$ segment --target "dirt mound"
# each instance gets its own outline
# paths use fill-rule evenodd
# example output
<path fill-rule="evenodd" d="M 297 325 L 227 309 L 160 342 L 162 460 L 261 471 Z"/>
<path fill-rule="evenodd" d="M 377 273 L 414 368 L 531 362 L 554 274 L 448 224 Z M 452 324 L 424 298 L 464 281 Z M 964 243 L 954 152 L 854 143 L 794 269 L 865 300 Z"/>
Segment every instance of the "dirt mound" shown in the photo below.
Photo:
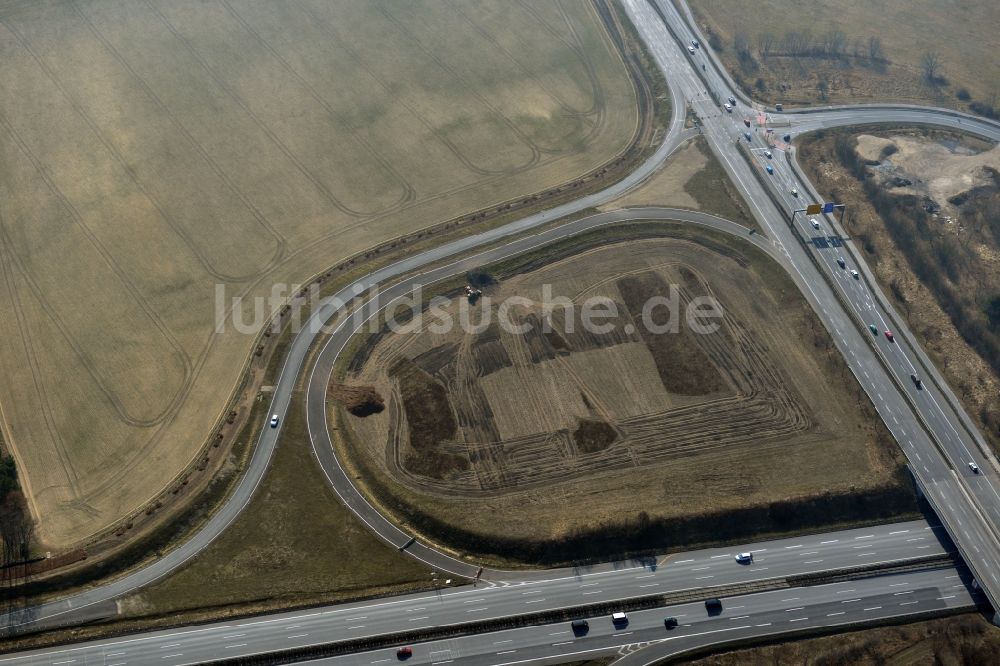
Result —
<path fill-rule="evenodd" d="M 344 406 L 348 412 L 357 417 L 365 417 L 383 412 L 385 406 L 383 397 L 372 386 L 352 386 L 331 382 L 328 391 L 330 399 Z"/>
<path fill-rule="evenodd" d="M 612 444 L 617 438 L 617 433 L 611 425 L 604 421 L 594 420 L 582 420 L 573 434 L 573 439 L 580 452 L 587 453 L 602 451 Z"/>

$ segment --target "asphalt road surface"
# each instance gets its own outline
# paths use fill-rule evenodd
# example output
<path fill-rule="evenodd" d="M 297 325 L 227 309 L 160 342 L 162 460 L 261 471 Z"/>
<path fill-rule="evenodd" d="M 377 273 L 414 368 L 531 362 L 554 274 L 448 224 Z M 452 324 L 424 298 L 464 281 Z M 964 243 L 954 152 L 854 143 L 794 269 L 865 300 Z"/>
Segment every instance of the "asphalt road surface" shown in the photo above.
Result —
<path fill-rule="evenodd" d="M 819 230 L 800 212 L 789 225 L 789 213 L 819 199 L 780 149 L 788 147 L 766 132 L 768 117 L 738 101 L 731 114 L 719 105 L 732 91 L 708 48 L 695 49 L 694 56 L 680 46 L 702 37 L 692 32 L 669 0 L 625 0 L 625 5 L 655 57 L 700 118 L 706 138 L 769 237 L 784 255 L 786 267 L 805 285 L 805 293 L 833 337 L 842 354 L 902 448 L 919 483 L 995 606 L 1000 592 L 1000 544 L 996 530 L 1000 516 L 1000 495 L 996 488 L 996 461 L 927 358 L 914 351 L 913 337 L 878 290 L 845 231 L 830 217 L 818 216 Z M 805 129 L 871 122 L 918 122 L 968 130 L 994 140 L 1000 139 L 1000 124 L 944 110 L 874 105 L 857 108 L 826 109 L 813 113 L 773 114 L 769 121 Z M 747 166 L 740 149 L 741 142 L 757 157 L 757 173 Z M 922 389 L 911 380 L 911 373 L 922 378 Z M 776 171 L 772 176 L 762 169 L 766 162 Z M 982 472 L 975 474 L 968 463 L 975 463 Z M 875 324 L 875 336 L 866 327 Z M 892 331 L 892 342 L 884 333 Z M 771 160 L 763 153 L 772 150 Z M 788 130 L 775 128 L 778 135 Z"/>
<path fill-rule="evenodd" d="M 654 558 L 546 572 L 543 578 L 512 583 L 482 583 L 390 598 L 303 610 L 231 622 L 224 622 L 41 650 L 0 657 L 0 666 L 36 664 L 157 664 L 169 666 L 380 635 L 435 626 L 450 625 L 683 591 L 694 591 L 703 597 L 713 596 L 712 588 L 757 584 L 798 575 L 939 556 L 953 551 L 949 540 L 939 538 L 940 528 L 918 520 L 904 523 L 774 540 L 735 547 L 706 549 Z M 948 587 L 961 601 L 969 598 L 961 578 L 949 579 Z M 914 586 L 922 586 L 928 571 L 893 576 Z M 735 562 L 735 554 L 745 551 L 753 552 L 753 562 L 745 565 Z M 814 588 L 790 588 L 783 591 L 786 598 Z M 946 575 L 959 575 L 949 567 Z"/>
<path fill-rule="evenodd" d="M 708 92 L 731 90 L 714 65 L 699 72 L 698 59 L 711 57 L 703 48 L 692 57 L 680 47 L 663 22 L 664 16 L 681 41 L 693 34 L 668 1 L 657 1 L 658 14 L 645 0 L 625 0 L 625 5 L 668 79 L 674 101 L 674 117 L 664 143 L 643 165 L 619 183 L 603 191 L 523 219 L 506 226 L 449 243 L 377 271 L 357 285 L 360 290 L 484 245 L 491 244 L 617 197 L 642 182 L 658 168 L 684 137 L 683 119 L 688 103 L 698 114 L 707 140 L 766 232 L 767 238 L 750 237 L 783 263 L 833 335 L 835 342 L 906 454 L 914 472 L 967 561 L 995 600 L 1000 552 L 994 527 L 1000 514 L 1000 497 L 995 488 L 997 464 L 941 379 L 911 342 L 913 336 L 901 325 L 835 221 L 823 218 L 820 234 L 799 214 L 793 227 L 785 222 L 789 210 L 802 206 L 809 188 L 788 159 L 772 159 L 776 173 L 766 185 L 748 168 L 736 145 L 742 140 L 742 116 L 725 113 Z M 264 429 L 245 476 L 230 499 L 197 534 L 153 564 L 108 584 L 68 598 L 8 615 L 8 627 L 33 629 L 113 614 L 113 600 L 171 573 L 215 539 L 242 512 L 267 469 L 280 429 Z M 973 131 L 995 140 L 1000 134 L 1000 125 L 947 111 L 906 107 L 876 106 L 771 115 L 771 122 L 778 126 L 786 123 L 792 134 L 819 127 L 876 122 L 918 122 Z M 271 412 L 283 416 L 289 408 L 293 387 L 305 365 L 306 353 L 316 334 L 308 329 L 294 339 L 273 396 Z M 661 212 L 657 214 L 725 229 L 727 222 L 693 213 Z M 864 322 L 894 326 L 895 342 L 868 334 Z M 756 120 L 747 146 L 758 158 L 767 145 Z M 332 319 L 338 308 L 331 300 L 316 313 L 318 323 Z M 419 543 L 407 550 L 427 561 L 440 555 Z M 439 568 L 468 574 L 473 564 L 454 560 Z M 923 391 L 912 385 L 909 374 L 921 369 L 926 374 Z M 580 228 L 564 224 L 551 238 L 578 233 Z M 396 544 L 399 535 L 380 533 L 375 517 L 368 522 L 383 536 Z M 320 460 L 333 481 L 338 466 Z M 746 107 L 743 114 L 760 116 L 760 107 Z M 983 472 L 975 476 L 967 465 L 975 461 Z M 496 580 L 504 582 L 509 572 L 495 572 Z M 850 269 L 858 270 L 861 280 L 850 278 Z M 843 252 L 846 269 L 835 264 Z M 363 516 L 364 505 L 350 507 Z M 791 195 L 792 186 L 798 187 L 800 197 Z"/>

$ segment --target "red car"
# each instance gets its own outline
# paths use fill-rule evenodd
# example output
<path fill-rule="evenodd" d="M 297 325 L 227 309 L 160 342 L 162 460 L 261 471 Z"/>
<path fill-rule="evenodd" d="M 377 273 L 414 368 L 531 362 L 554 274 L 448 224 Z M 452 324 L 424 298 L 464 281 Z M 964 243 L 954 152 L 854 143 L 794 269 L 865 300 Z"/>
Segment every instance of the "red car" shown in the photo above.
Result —
<path fill-rule="evenodd" d="M 397 650 L 397 658 L 401 660 L 407 659 L 411 657 L 413 653 L 412 648 L 407 646 L 408 647 L 402 647 Z"/>
<path fill-rule="evenodd" d="M 894 337 L 893 333 L 889 330 L 886 330 L 884 333 L 888 341 L 893 342 L 894 342 Z"/>

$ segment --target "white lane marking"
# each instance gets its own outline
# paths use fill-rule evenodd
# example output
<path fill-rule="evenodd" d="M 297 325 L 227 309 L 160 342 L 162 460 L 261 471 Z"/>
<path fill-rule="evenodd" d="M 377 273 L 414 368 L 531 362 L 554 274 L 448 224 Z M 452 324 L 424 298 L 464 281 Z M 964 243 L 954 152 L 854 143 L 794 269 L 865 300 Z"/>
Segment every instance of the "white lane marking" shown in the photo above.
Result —
<path fill-rule="evenodd" d="M 710 568 L 710 566 L 703 566 L 705 567 L 700 567 L 692 568 L 691 571 L 695 571 L 706 570 Z"/>
<path fill-rule="evenodd" d="M 165 649 L 179 646 L 182 644 L 178 643 L 170 643 L 172 644 L 168 644 L 160 646 L 160 649 Z"/>
<path fill-rule="evenodd" d="M 906 605 L 911 605 L 919 603 L 919 601 L 909 601 L 911 602 L 906 602 L 898 604 L 901 606 Z"/>
<path fill-rule="evenodd" d="M 183 653 L 175 653 L 177 654 L 173 654 L 162 656 L 161 659 L 166 659 L 183 656 Z"/>
<path fill-rule="evenodd" d="M 287 639 L 293 639 L 297 638 L 306 637 L 310 634 L 306 633 L 303 633 L 305 634 L 299 634 L 288 636 Z"/>
<path fill-rule="evenodd" d="M 684 560 L 679 560 L 674 562 L 675 564 L 688 563 L 692 562 L 695 560 L 693 559 L 688 559 Z"/>
<path fill-rule="evenodd" d="M 890 587 L 900 586 L 904 586 L 910 584 L 907 582 L 900 582 L 902 583 L 898 583 L 890 584 Z"/>
<path fill-rule="evenodd" d="M 827 614 L 827 617 L 831 617 L 836 616 L 843 615 L 846 613 L 842 611 L 843 612 L 839 612 L 831 613 Z"/>
<path fill-rule="evenodd" d="M 762 623 L 764 624 L 753 625 L 756 627 L 764 627 L 771 626 L 772 623 Z"/>
<path fill-rule="evenodd" d="M 553 643 L 552 646 L 556 646 L 567 645 L 571 644 L 575 641 L 564 641 L 566 642 Z"/>
<path fill-rule="evenodd" d="M 537 599 L 526 601 L 525 604 L 531 604 L 543 602 L 546 600 L 543 598 L 539 599 Z M 593 594 L 600 593 L 600 590 L 596 591 L 583 593 L 586 594 Z"/>
<path fill-rule="evenodd" d="M 789 622 L 793 622 L 804 621 L 808 620 L 809 618 L 805 617 L 807 618 L 798 618 L 789 620 Z"/>
<path fill-rule="evenodd" d="M 592 582 L 590 583 L 582 584 L 578 587 L 584 587 L 595 586 L 601 584 L 598 582 Z"/>
<path fill-rule="evenodd" d="M 797 597 L 795 598 L 790 598 L 781 600 L 782 603 L 787 602 L 799 600 L 801 599 Z"/>
<path fill-rule="evenodd" d="M 867 612 L 868 611 L 872 611 L 882 609 L 882 606 L 878 606 L 874 607 L 864 608 L 863 610 Z"/>
<path fill-rule="evenodd" d="M 750 616 L 748 615 L 743 615 L 745 616 L 740 616 L 728 618 L 731 620 L 737 620 L 746 619 Z"/>
<path fill-rule="evenodd" d="M 233 649 L 237 648 L 244 647 L 248 644 L 245 643 L 241 644 L 226 645 L 224 649 Z"/>
<path fill-rule="evenodd" d="M 857 555 L 859 557 L 875 555 L 877 553 L 875 552 L 867 552 L 865 553 L 861 553 Z"/>
<path fill-rule="evenodd" d="M 645 588 L 659 586 L 659 583 L 652 583 L 650 584 L 639 585 L 640 588 Z"/>
<path fill-rule="evenodd" d="M 783 548 L 788 549 L 794 549 L 803 547 L 804 546 L 800 544 L 798 545 L 786 546 Z"/>
<path fill-rule="evenodd" d="M 837 591 L 836 594 L 841 594 L 854 592 L 857 590 L 855 589 L 847 589 L 849 590 L 845 590 Z"/>
<path fill-rule="evenodd" d="M 822 541 L 821 540 L 820 545 L 824 545 L 829 544 L 836 543 L 840 540 L 836 539 L 835 539 L 833 540 Z"/>
<path fill-rule="evenodd" d="M 631 634 L 635 632 L 628 632 L 621 633 L 615 634 L 613 634 L 613 637 L 615 637 L 631 635 Z"/>
<path fill-rule="evenodd" d="M 351 630 L 363 628 L 367 625 L 353 625 L 355 626 L 350 626 L 349 625 L 348 630 Z"/>
<path fill-rule="evenodd" d="M 817 559 L 819 560 L 815 560 L 805 561 L 802 563 L 806 564 L 811 564 L 820 563 L 824 561 L 821 559 Z"/>
<path fill-rule="evenodd" d="M 875 536 L 871 534 L 870 534 L 868 535 L 867 535 L 855 537 L 855 540 L 865 539 L 872 538 Z"/>
<path fill-rule="evenodd" d="M 545 590 L 538 589 L 540 590 L 535 590 L 523 592 L 520 594 L 525 595 L 531 595 L 538 594 L 544 591 Z"/>
<path fill-rule="evenodd" d="M 844 600 L 840 602 L 843 603 L 850 603 L 857 602 L 861 600 L 860 598 L 856 598 L 854 599 Z"/>
<path fill-rule="evenodd" d="M 429 616 L 423 616 L 419 617 L 411 618 L 409 620 L 410 622 L 417 621 L 425 619 L 428 619 Z"/>
<path fill-rule="evenodd" d="M 489 609 L 487 608 L 489 607 L 482 607 L 480 608 L 470 609 L 464 612 L 467 612 L 465 613 L 481 612 Z"/>
<path fill-rule="evenodd" d="M 655 576 L 654 572 L 649 574 L 642 575 L 640 576 L 636 576 L 635 579 L 643 579 Z"/>
<path fill-rule="evenodd" d="M 464 601 L 463 600 L 463 604 L 466 604 L 473 603 L 485 600 L 485 598 L 475 598 L 477 599 L 472 599 Z M 358 618 L 361 619 L 365 619 L 363 618 Z"/>
<path fill-rule="evenodd" d="M 245 633 L 241 633 L 239 634 L 235 634 L 227 635 L 223 636 L 224 639 L 237 638 L 242 637 L 246 635 Z"/>
<path fill-rule="evenodd" d="M 498 655 L 508 654 L 511 654 L 516 652 L 516 650 L 507 650 L 509 651 L 503 651 L 495 653 Z"/>
<path fill-rule="evenodd" d="M 803 552 L 799 554 L 802 556 L 818 554 L 819 551 L 806 551 L 808 552 Z"/>
<path fill-rule="evenodd" d="M 785 609 L 785 612 L 791 612 L 795 611 L 802 610 L 805 608 L 803 607 L 797 607 L 793 608 Z"/>
<path fill-rule="evenodd" d="M 722 554 L 724 555 L 720 555 L 710 556 L 710 559 L 715 559 L 727 557 L 731 557 L 731 555 L 729 554 Z"/>
<path fill-rule="evenodd" d="M 898 596 L 902 595 L 911 594 L 915 591 L 911 590 L 908 590 L 910 591 L 905 591 L 893 593 L 894 596 Z"/>

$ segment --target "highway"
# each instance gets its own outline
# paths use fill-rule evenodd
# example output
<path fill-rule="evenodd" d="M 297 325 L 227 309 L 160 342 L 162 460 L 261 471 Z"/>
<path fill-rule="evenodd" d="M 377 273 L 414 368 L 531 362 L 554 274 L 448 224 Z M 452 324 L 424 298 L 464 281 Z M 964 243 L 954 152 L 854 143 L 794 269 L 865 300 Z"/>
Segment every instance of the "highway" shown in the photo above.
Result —
<path fill-rule="evenodd" d="M 688 103 L 696 111 L 708 142 L 766 233 L 746 237 L 780 261 L 820 316 L 850 366 L 909 459 L 911 467 L 974 572 L 995 601 L 1000 550 L 994 529 L 1000 514 L 1000 497 L 995 488 L 997 467 L 968 418 L 955 406 L 955 399 L 899 321 L 845 234 L 832 219 L 823 218 L 820 234 L 799 214 L 794 228 L 786 224 L 787 211 L 803 206 L 811 190 L 785 152 L 773 154 L 774 176 L 765 177 L 750 172 L 736 145 L 743 139 L 742 117 L 760 118 L 761 108 L 737 104 L 737 113 L 726 114 L 707 91 L 731 91 L 715 65 L 698 72 L 697 59 L 710 57 L 703 48 L 692 57 L 675 41 L 663 20 L 664 16 L 680 39 L 692 38 L 687 25 L 666 0 L 656 2 L 659 13 L 645 0 L 622 0 L 659 65 L 666 73 L 674 102 L 671 128 L 658 150 L 625 179 L 607 189 L 501 227 L 448 243 L 381 269 L 323 303 L 291 345 L 273 395 L 270 412 L 284 416 L 321 325 L 336 318 L 341 303 L 377 284 L 391 284 L 396 278 L 488 245 L 495 247 L 485 253 L 456 261 L 419 277 L 425 283 L 584 230 L 588 225 L 607 224 L 626 219 L 677 219 L 731 233 L 744 233 L 727 221 L 695 212 L 651 209 L 593 216 L 504 244 L 496 244 L 585 209 L 615 199 L 653 174 L 686 136 L 682 125 Z M 105 585 L 7 617 L 11 630 L 36 629 L 113 615 L 115 599 L 171 573 L 210 544 L 244 509 L 267 470 L 280 430 L 263 429 L 244 477 L 230 498 L 196 535 L 152 564 Z M 821 127 L 874 122 L 919 122 L 974 131 L 990 138 L 1000 137 L 1000 126 L 948 111 L 898 106 L 872 106 L 770 115 L 772 123 L 793 135 Z M 346 504 L 383 538 L 399 546 L 411 538 L 375 512 L 342 475 L 313 402 L 334 359 L 347 328 L 331 337 L 309 379 L 308 416 L 316 454 L 327 476 Z M 441 570 L 469 576 L 479 569 L 474 563 L 452 558 L 417 542 L 406 551 Z M 515 583 L 550 585 L 551 572 L 486 572 L 486 589 L 504 589 Z M 754 119 L 749 147 L 763 165 L 764 136 Z M 918 391 L 909 378 L 919 368 L 925 388 Z M 880 335 L 872 336 L 863 325 L 877 322 Z M 390 288 L 382 291 L 383 306 L 396 294 Z M 892 328 L 896 342 L 889 342 L 880 331 Z M 973 475 L 967 465 L 976 461 L 983 474 Z M 839 566 L 824 556 L 818 566 Z M 842 269 L 835 262 L 843 253 L 846 268 Z M 861 280 L 850 277 L 851 268 L 858 270 Z M 791 196 L 791 186 L 799 188 L 800 197 Z M 217 641 L 217 654 L 229 648 Z M 398 285 L 401 290 L 414 283 L 412 279 Z"/>
<path fill-rule="evenodd" d="M 702 35 L 693 33 L 670 0 L 625 0 L 626 7 L 663 70 L 669 72 L 702 121 L 705 137 L 767 233 L 785 256 L 788 268 L 805 279 L 807 294 L 847 362 L 906 455 L 919 484 L 954 539 L 964 559 L 984 586 L 995 608 L 1000 597 L 1000 540 L 996 531 L 1000 514 L 1000 495 L 995 487 L 997 470 L 994 457 L 955 401 L 945 399 L 945 383 L 925 358 L 915 353 L 910 331 L 903 326 L 852 244 L 842 241 L 850 236 L 830 217 L 822 217 L 818 231 L 801 212 L 792 226 L 786 223 L 790 212 L 816 200 L 813 188 L 778 148 L 788 147 L 777 141 L 770 160 L 763 154 L 770 146 L 759 105 L 749 109 L 738 100 L 732 114 L 720 107 L 706 91 L 731 91 L 718 63 L 702 61 L 713 57 L 709 49 L 698 48 L 693 56 L 677 42 L 701 41 Z M 872 122 L 919 122 L 967 130 L 994 140 L 1000 139 L 1000 125 L 953 112 L 919 108 L 872 105 L 857 109 L 847 108 L 772 115 L 773 122 L 806 129 Z M 757 158 L 758 172 L 749 172 L 738 146 L 743 142 Z M 771 163 L 775 171 L 773 177 L 763 170 L 764 163 Z M 913 373 L 922 379 L 921 389 L 910 379 Z M 974 474 L 968 463 L 975 463 L 982 473 Z M 875 336 L 866 329 L 869 323 L 877 327 Z M 892 331 L 894 340 L 889 340 L 884 331 Z"/>
<path fill-rule="evenodd" d="M 145 633 L 138 636 L 91 642 L 0 657 L 0 665 L 98 663 L 179 665 L 277 650 L 305 647 L 335 640 L 355 639 L 429 627 L 465 623 L 690 590 L 699 600 L 713 595 L 712 588 L 781 583 L 794 576 L 941 556 L 953 552 L 951 543 L 938 537 L 941 529 L 918 520 L 905 523 L 788 538 L 724 548 L 714 548 L 608 565 L 548 571 L 536 579 L 510 583 L 483 583 L 377 600 L 338 605 L 180 629 Z M 950 567 L 936 571 L 938 577 L 956 576 L 938 586 L 968 605 L 970 598 L 957 571 Z M 931 571 L 853 581 L 859 583 L 891 577 L 897 582 L 920 580 Z M 744 550 L 754 553 L 754 561 L 747 565 L 738 564 L 733 557 Z M 784 598 L 799 596 L 801 590 L 820 589 L 795 587 L 782 590 Z"/>

